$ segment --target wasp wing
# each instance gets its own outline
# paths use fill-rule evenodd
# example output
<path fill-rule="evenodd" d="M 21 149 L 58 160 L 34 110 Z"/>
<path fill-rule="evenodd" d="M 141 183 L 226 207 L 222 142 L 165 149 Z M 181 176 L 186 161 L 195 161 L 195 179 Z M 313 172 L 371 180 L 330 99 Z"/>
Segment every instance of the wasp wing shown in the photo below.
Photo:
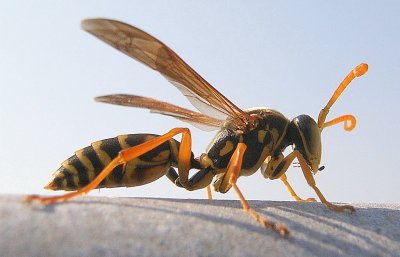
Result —
<path fill-rule="evenodd" d="M 159 72 L 181 91 L 188 99 L 200 112 L 220 120 L 228 117 L 232 118 L 237 127 L 245 127 L 251 119 L 250 115 L 236 106 L 220 93 L 198 74 L 167 46 L 157 39 L 143 31 L 128 24 L 113 20 L 103 19 L 90 19 L 83 20 L 81 25 L 83 29 L 122 52 L 151 68 Z"/>
<path fill-rule="evenodd" d="M 190 110 L 171 104 L 167 102 L 160 101 L 152 98 L 144 97 L 134 95 L 118 94 L 113 95 L 109 95 L 97 97 L 94 99 L 99 102 L 107 103 L 125 106 L 143 108 L 151 110 L 151 112 L 173 117 L 182 121 L 189 123 L 194 126 L 202 130 L 209 131 L 215 130 L 220 128 L 224 125 L 224 121 L 216 119 L 200 113 L 194 112 Z"/>

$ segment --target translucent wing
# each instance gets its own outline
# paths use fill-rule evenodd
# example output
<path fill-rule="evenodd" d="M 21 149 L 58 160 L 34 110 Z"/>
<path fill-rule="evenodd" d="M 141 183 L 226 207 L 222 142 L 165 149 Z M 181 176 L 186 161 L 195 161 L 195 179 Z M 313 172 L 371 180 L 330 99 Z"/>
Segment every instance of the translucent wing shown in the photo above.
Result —
<path fill-rule="evenodd" d="M 216 119 L 200 113 L 194 112 L 184 108 L 165 102 L 150 98 L 133 95 L 119 94 L 111 95 L 96 97 L 95 100 L 101 102 L 120 105 L 132 107 L 137 107 L 141 108 L 150 109 L 152 113 L 157 113 L 173 117 L 183 121 L 189 123 L 198 128 L 206 131 L 210 131 L 218 129 L 222 127 L 224 123 L 224 121 Z"/>
<path fill-rule="evenodd" d="M 152 36 L 141 30 L 132 26 L 118 21 L 105 19 L 89 19 L 82 21 L 81 25 L 83 29 L 122 52 L 151 68 L 159 72 L 165 77 L 184 94 L 193 105 L 202 113 L 220 120 L 225 119 L 227 116 L 232 118 L 238 128 L 245 128 L 252 119 L 250 115 L 240 109 L 231 102 L 214 88 L 198 74 L 168 47 L 164 44 Z"/>

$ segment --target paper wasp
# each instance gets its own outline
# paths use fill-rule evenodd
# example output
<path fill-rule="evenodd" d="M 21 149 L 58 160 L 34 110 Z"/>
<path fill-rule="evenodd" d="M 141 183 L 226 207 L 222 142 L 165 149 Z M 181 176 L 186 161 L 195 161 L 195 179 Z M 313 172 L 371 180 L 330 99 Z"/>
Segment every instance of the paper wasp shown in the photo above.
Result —
<path fill-rule="evenodd" d="M 285 173 L 296 157 L 307 182 L 314 190 L 321 201 L 329 208 L 338 211 L 355 211 L 351 205 L 336 205 L 327 201 L 316 185 L 313 175 L 318 172 L 321 158 L 321 133 L 324 128 L 343 122 L 346 130 L 352 130 L 355 126 L 355 116 L 344 115 L 325 123 L 326 117 L 331 107 L 351 81 L 356 77 L 363 75 L 368 69 L 367 64 L 360 64 L 352 70 L 338 87 L 326 106 L 320 112 L 317 122 L 308 115 L 300 115 L 290 120 L 278 111 L 268 108 L 240 109 L 199 75 L 167 46 L 154 37 L 139 29 L 119 21 L 103 19 L 89 19 L 82 22 L 82 28 L 96 37 L 131 57 L 160 73 L 176 87 L 201 113 L 196 112 L 151 98 L 129 95 L 112 95 L 97 97 L 97 101 L 108 103 L 149 109 L 153 112 L 173 117 L 205 130 L 219 130 L 206 152 L 196 159 L 191 150 L 191 134 L 188 128 L 174 128 L 164 135 L 136 134 L 123 135 L 95 142 L 89 146 L 75 152 L 73 156 L 66 160 L 54 175 L 54 179 L 44 188 L 52 190 L 64 190 L 75 191 L 59 196 L 45 197 L 34 195 L 27 197 L 28 202 L 34 200 L 44 203 L 50 203 L 67 200 L 75 196 L 86 194 L 94 188 L 109 187 L 130 187 L 150 183 L 165 175 L 176 185 L 189 190 L 207 188 L 209 200 L 211 197 L 210 185 L 214 179 L 214 190 L 223 193 L 233 188 L 237 194 L 245 211 L 265 227 L 273 229 L 283 236 L 289 233 L 284 224 L 272 222 L 252 209 L 247 202 L 236 184 L 238 177 L 253 175 L 259 168 L 265 178 L 272 179 L 280 178 L 294 198 L 299 201 L 315 201 L 314 197 L 304 200 L 297 196 L 287 180 Z M 283 152 L 289 146 L 294 146 L 293 151 L 284 157 Z M 181 142 L 172 138 L 178 134 L 182 135 Z M 189 178 L 190 169 L 198 170 L 195 174 Z"/>

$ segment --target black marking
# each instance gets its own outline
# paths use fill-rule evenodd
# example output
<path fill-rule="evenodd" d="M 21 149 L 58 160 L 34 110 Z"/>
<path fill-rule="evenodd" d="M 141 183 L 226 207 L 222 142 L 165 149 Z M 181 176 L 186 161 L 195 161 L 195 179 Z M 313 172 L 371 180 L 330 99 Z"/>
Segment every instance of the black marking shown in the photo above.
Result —
<path fill-rule="evenodd" d="M 305 154 L 305 149 L 303 143 L 303 141 L 300 134 L 300 129 L 297 124 L 297 118 L 293 119 L 289 126 L 289 130 L 288 131 L 291 138 L 292 142 L 295 146 L 294 150 L 298 150 L 303 156 L 307 156 Z"/>
<path fill-rule="evenodd" d="M 148 171 L 149 167 L 150 166 L 144 165 L 137 165 L 135 168 L 134 173 L 133 171 L 131 179 L 132 178 L 140 184 L 141 184 L 146 181 L 146 172 Z"/>
<path fill-rule="evenodd" d="M 169 144 L 168 142 L 164 142 L 164 143 L 150 151 L 140 156 L 140 159 L 144 161 L 152 161 L 154 157 L 157 157 L 161 152 L 165 151 L 169 151 L 170 149 Z M 169 160 L 169 156 L 167 156 L 166 160 Z"/>
<path fill-rule="evenodd" d="M 194 158 L 193 152 L 192 154 L 191 167 L 191 169 L 202 169 L 202 166 L 199 159 L 198 158 Z"/>
<path fill-rule="evenodd" d="M 69 170 L 65 169 L 64 176 L 65 181 L 66 179 L 67 185 L 67 189 L 73 189 L 73 190 L 78 188 L 78 185 L 75 184 L 73 179 L 73 175 Z"/>
<path fill-rule="evenodd" d="M 113 138 L 106 139 L 101 141 L 100 148 L 102 150 L 108 154 L 111 159 L 113 159 L 118 156 L 119 153 L 122 149 L 121 145 L 120 145 L 117 137 Z"/>
<path fill-rule="evenodd" d="M 265 145 L 269 145 L 272 141 L 272 136 L 270 132 L 268 131 L 266 131 L 266 134 L 264 138 L 263 143 Z"/>
<path fill-rule="evenodd" d="M 76 174 L 79 179 L 79 186 L 83 187 L 89 184 L 88 171 L 84 165 L 82 163 L 79 158 L 75 155 L 74 155 L 68 159 L 69 164 L 75 168 L 77 170 L 78 174 Z M 78 186 L 77 184 L 76 186 Z"/>
<path fill-rule="evenodd" d="M 208 168 L 202 169 L 197 172 L 189 179 L 189 183 L 192 185 L 194 185 L 198 183 L 208 174 L 213 171 L 209 166 Z M 215 175 L 214 173 L 213 175 Z"/>
<path fill-rule="evenodd" d="M 305 158 L 307 161 L 310 156 L 309 156 L 304 153 L 308 153 L 315 156 L 318 152 L 319 147 L 318 143 L 320 142 L 320 133 L 319 128 L 314 119 L 307 115 L 300 115 L 294 118 L 292 122 L 293 126 L 291 134 L 295 145 Z"/>
<path fill-rule="evenodd" d="M 123 165 L 118 165 L 120 166 L 115 167 L 112 172 L 109 176 L 109 177 L 111 176 L 114 181 L 119 184 L 121 184 L 123 180 L 124 174 L 124 169 Z"/>
<path fill-rule="evenodd" d="M 63 187 L 63 183 L 62 183 L 64 179 L 64 177 L 55 177 L 53 180 L 56 186 L 55 190 L 62 189 Z M 62 166 L 59 170 L 60 173 L 61 171 L 61 169 L 66 169 L 63 167 Z"/>
<path fill-rule="evenodd" d="M 125 142 L 130 146 L 135 146 L 145 142 L 146 140 L 157 137 L 159 135 L 151 134 L 130 134 L 126 136 Z"/>
<path fill-rule="evenodd" d="M 85 147 L 82 152 L 83 155 L 87 157 L 92 164 L 94 168 L 94 173 L 96 177 L 104 168 L 105 167 L 101 161 L 93 148 L 94 147 L 88 146 L 90 147 Z"/>
<path fill-rule="evenodd" d="M 135 146 L 143 143 L 147 141 L 144 139 L 148 140 L 152 138 L 158 137 L 160 135 L 150 134 L 129 134 L 125 140 L 126 143 L 131 146 Z M 167 150 L 169 151 L 170 149 L 168 141 L 140 156 L 140 159 L 144 161 L 152 161 L 154 157 L 156 157 L 161 152 Z"/>
<path fill-rule="evenodd" d="M 284 134 L 285 130 L 286 132 L 286 127 L 289 122 L 290 121 L 286 118 L 282 116 L 271 113 L 269 113 L 265 116 L 264 123 L 265 124 L 260 124 L 260 127 L 264 125 L 266 129 L 267 127 L 270 129 L 275 128 L 280 134 Z"/>
<path fill-rule="evenodd" d="M 172 138 L 170 139 L 169 140 L 170 158 L 173 164 L 177 164 L 179 160 L 179 155 L 178 157 L 180 146 L 180 142 Z M 193 152 L 192 154 L 192 160 L 194 159 Z"/>
<path fill-rule="evenodd" d="M 236 131 L 229 128 L 223 129 L 215 140 L 213 145 L 207 154 L 213 162 L 215 167 L 222 169 L 227 167 L 232 155 L 236 148 L 241 136 L 243 139 L 242 141 L 247 147 L 243 157 L 243 169 L 250 170 L 260 161 L 261 154 L 263 153 L 266 146 L 270 145 L 271 149 L 269 149 L 272 153 L 279 147 L 283 147 L 276 144 L 279 142 L 273 142 L 274 140 L 279 141 L 279 139 L 284 132 L 289 121 L 286 118 L 265 113 L 263 119 L 261 119 L 257 127 L 251 131 L 248 132 L 241 135 Z M 219 156 L 220 151 L 225 146 L 227 141 L 230 141 L 234 146 L 232 150 L 223 156 Z M 259 142 L 259 131 L 265 131 L 263 142 Z M 274 138 L 270 130 L 275 128 L 278 132 L 278 138 Z"/>
<path fill-rule="evenodd" d="M 279 163 L 279 164 L 271 175 L 271 178 L 275 178 L 279 175 L 283 168 L 286 163 L 286 162 L 283 161 Z"/>
<path fill-rule="evenodd" d="M 235 149 L 239 141 L 239 136 L 234 130 L 230 129 L 225 129 L 221 131 L 221 132 L 215 140 L 212 146 L 209 150 L 207 154 L 209 158 L 213 161 L 215 167 L 218 168 L 226 168 Z M 221 148 L 222 150 L 225 146 L 227 141 L 230 141 L 233 145 L 233 150 L 222 156 L 219 155 Z"/>
<path fill-rule="evenodd" d="M 246 145 L 247 145 L 247 149 L 243 157 L 243 169 L 249 169 L 253 167 L 254 167 L 259 160 L 262 152 L 265 146 L 265 144 L 259 142 L 258 139 L 258 133 L 260 129 L 261 128 L 257 128 L 252 131 L 248 133 L 243 135 L 243 140 Z M 266 133 L 269 134 L 269 132 Z"/>
<path fill-rule="evenodd" d="M 175 183 L 175 181 L 178 177 L 178 175 L 175 169 L 171 167 L 166 174 L 167 178 L 174 183 Z"/>

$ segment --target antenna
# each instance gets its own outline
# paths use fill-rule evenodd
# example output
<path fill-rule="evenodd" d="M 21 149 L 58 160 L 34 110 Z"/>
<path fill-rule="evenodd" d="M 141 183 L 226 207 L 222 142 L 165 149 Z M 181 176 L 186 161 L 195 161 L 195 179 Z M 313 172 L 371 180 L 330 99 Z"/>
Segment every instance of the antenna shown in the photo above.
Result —
<path fill-rule="evenodd" d="M 344 130 L 348 131 L 352 130 L 356 124 L 356 118 L 352 115 L 346 115 L 340 116 L 328 122 L 325 121 L 330 109 L 346 88 L 352 81 L 354 78 L 359 77 L 366 73 L 368 70 L 368 66 L 366 63 L 362 63 L 354 68 L 344 79 L 340 84 L 335 91 L 327 104 L 320 112 L 318 118 L 318 126 L 321 131 L 326 127 L 334 125 L 341 122 L 344 122 Z"/>

